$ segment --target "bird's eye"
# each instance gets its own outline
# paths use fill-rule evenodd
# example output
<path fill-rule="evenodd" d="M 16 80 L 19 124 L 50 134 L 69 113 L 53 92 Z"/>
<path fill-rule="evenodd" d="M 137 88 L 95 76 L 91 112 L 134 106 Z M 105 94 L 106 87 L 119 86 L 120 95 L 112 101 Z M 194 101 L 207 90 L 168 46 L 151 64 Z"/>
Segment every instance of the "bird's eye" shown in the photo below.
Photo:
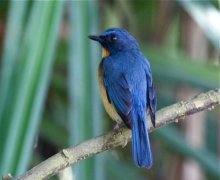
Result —
<path fill-rule="evenodd" d="M 117 39 L 118 38 L 114 35 L 110 37 L 111 41 L 116 41 Z"/>

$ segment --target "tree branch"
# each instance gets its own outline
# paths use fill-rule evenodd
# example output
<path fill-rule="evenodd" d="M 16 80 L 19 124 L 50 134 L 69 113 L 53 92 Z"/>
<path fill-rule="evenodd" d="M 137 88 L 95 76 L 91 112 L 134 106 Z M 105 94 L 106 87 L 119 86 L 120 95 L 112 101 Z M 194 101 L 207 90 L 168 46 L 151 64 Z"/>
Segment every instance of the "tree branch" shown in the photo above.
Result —
<path fill-rule="evenodd" d="M 112 131 L 107 134 L 100 136 L 94 138 L 84 142 L 71 148 L 64 149 L 60 152 L 54 155 L 20 176 L 19 176 L 14 179 L 41 179 L 48 178 L 56 174 L 60 171 L 80 161 L 104 151 L 108 150 L 113 149 L 119 146 L 123 146 L 126 140 L 130 141 L 131 137 L 131 133 L 129 129 L 124 127 L 117 131 Z M 211 110 L 215 108 L 220 105 L 220 88 L 199 95 L 190 100 L 180 102 L 164 108 L 156 112 L 156 129 L 160 127 L 164 126 L 170 123 L 183 119 L 187 116 L 204 110 Z M 150 132 L 154 130 L 151 123 L 148 120 L 148 126 Z"/>

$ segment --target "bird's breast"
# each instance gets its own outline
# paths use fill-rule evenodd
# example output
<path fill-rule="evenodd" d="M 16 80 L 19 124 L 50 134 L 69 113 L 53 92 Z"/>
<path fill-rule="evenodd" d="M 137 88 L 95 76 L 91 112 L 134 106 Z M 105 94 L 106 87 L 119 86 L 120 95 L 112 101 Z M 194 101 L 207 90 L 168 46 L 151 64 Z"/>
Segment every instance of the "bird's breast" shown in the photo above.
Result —
<path fill-rule="evenodd" d="M 110 55 L 110 51 L 103 47 L 102 50 L 102 58 L 105 58 L 109 56 Z"/>
<path fill-rule="evenodd" d="M 104 85 L 103 76 L 103 72 L 102 65 L 101 67 L 102 61 L 99 66 L 98 74 L 99 86 L 100 91 L 102 100 L 106 111 L 112 119 L 116 121 L 117 123 L 121 123 L 122 121 L 115 108 L 113 104 L 109 102 L 107 95 L 105 86 Z"/>

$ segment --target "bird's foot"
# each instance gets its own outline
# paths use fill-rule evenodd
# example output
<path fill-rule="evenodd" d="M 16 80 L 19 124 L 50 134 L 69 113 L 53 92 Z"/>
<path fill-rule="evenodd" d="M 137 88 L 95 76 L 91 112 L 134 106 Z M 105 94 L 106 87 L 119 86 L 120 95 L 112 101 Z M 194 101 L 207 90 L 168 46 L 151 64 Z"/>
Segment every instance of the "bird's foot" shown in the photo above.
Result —
<path fill-rule="evenodd" d="M 129 140 L 129 136 L 128 138 L 124 133 L 123 135 L 123 129 L 121 132 L 122 138 L 122 142 L 121 147 L 124 148 L 127 144 Z"/>
<path fill-rule="evenodd" d="M 120 124 L 116 123 L 113 129 L 115 131 L 118 133 L 121 133 L 123 140 L 122 145 L 121 145 L 123 149 L 127 144 L 128 142 L 128 139 L 124 136 L 122 132 L 124 130 L 120 129 Z"/>
<path fill-rule="evenodd" d="M 120 127 L 118 123 L 117 122 L 113 128 L 114 131 L 119 131 Z"/>
<path fill-rule="evenodd" d="M 128 141 L 128 140 L 123 134 L 123 144 L 120 146 L 123 148 L 127 145 Z"/>

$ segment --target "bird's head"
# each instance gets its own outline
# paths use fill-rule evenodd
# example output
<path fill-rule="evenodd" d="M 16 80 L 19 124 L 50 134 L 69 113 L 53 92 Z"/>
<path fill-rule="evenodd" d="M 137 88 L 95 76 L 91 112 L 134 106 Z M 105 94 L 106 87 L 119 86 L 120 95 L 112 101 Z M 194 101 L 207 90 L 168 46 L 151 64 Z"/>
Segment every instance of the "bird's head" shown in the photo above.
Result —
<path fill-rule="evenodd" d="M 111 54 L 115 54 L 119 52 L 119 51 L 123 51 L 140 48 L 137 42 L 133 36 L 131 35 L 125 30 L 121 28 L 112 28 L 105 31 L 105 32 L 98 36 L 94 35 L 90 35 L 89 38 L 100 43 L 103 48 L 103 57 L 109 56 Z"/>

